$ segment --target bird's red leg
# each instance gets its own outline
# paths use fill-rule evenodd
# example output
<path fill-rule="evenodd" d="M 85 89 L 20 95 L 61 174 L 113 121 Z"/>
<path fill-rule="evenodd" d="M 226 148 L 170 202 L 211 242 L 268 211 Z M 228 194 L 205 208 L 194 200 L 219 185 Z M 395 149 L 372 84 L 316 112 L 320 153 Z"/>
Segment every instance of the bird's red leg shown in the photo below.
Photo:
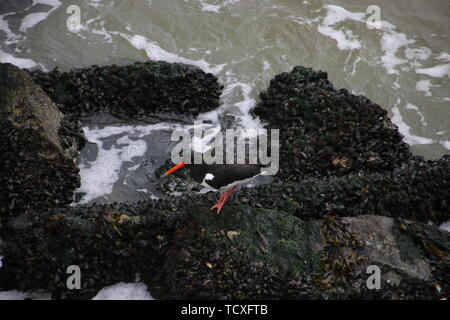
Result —
<path fill-rule="evenodd" d="M 218 202 L 213 206 L 212 206 L 210 210 L 217 209 L 217 214 L 219 214 L 223 206 L 227 200 L 230 196 L 233 191 L 238 187 L 234 186 L 232 187 L 222 194 Z"/>

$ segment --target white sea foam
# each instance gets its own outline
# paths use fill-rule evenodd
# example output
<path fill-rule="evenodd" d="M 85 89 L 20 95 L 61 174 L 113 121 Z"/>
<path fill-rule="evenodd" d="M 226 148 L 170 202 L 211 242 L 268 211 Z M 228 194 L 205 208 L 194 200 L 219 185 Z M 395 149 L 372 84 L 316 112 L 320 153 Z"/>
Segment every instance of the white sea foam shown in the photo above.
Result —
<path fill-rule="evenodd" d="M 425 96 L 432 96 L 430 89 L 432 86 L 431 81 L 429 80 L 421 80 L 417 82 L 415 88 L 418 91 L 425 92 Z"/>
<path fill-rule="evenodd" d="M 220 130 L 221 128 L 219 121 L 220 116 L 228 112 L 234 115 L 236 119 L 236 128 L 249 129 L 255 129 L 263 127 L 259 119 L 260 118 L 255 118 L 249 113 L 256 106 L 256 100 L 253 98 L 252 93 L 254 86 L 253 84 L 241 82 L 235 79 L 232 73 L 225 73 L 226 84 L 221 95 L 221 106 L 217 109 L 200 114 L 197 118 L 202 121 L 210 121 L 215 124 L 216 128 Z"/>
<path fill-rule="evenodd" d="M 14 56 L 5 52 L 1 50 L 0 51 L 0 62 L 5 63 L 10 63 L 15 65 L 21 68 L 33 68 L 37 66 L 37 63 L 31 59 L 14 57 Z"/>
<path fill-rule="evenodd" d="M 89 5 L 93 7 L 98 9 L 98 8 L 102 6 L 101 0 L 91 0 L 89 3 Z"/>
<path fill-rule="evenodd" d="M 439 142 L 445 149 L 450 150 L 450 141 L 441 141 Z"/>
<path fill-rule="evenodd" d="M 450 54 L 449 54 L 445 52 L 441 52 L 436 58 L 440 60 L 442 60 L 449 61 L 450 63 Z"/>
<path fill-rule="evenodd" d="M 144 36 L 137 34 L 133 35 L 129 35 L 124 33 L 118 32 L 111 32 L 111 33 L 120 35 L 124 38 L 129 41 L 132 46 L 139 50 L 144 50 L 148 58 L 155 61 L 164 61 L 172 63 L 179 63 L 190 64 L 198 67 L 202 69 L 203 71 L 214 74 L 217 74 L 222 71 L 226 64 L 212 65 L 205 61 L 204 59 L 198 60 L 189 59 L 167 51 L 161 48 L 156 42 L 149 39 Z"/>
<path fill-rule="evenodd" d="M 97 145 L 98 151 L 95 161 L 80 163 L 80 171 L 81 185 L 76 191 L 84 194 L 81 200 L 77 203 L 72 203 L 72 205 L 84 204 L 100 197 L 104 197 L 112 192 L 114 184 L 118 181 L 120 170 L 124 162 L 132 162 L 134 158 L 142 157 L 146 153 L 147 149 L 146 143 L 142 138 L 150 134 L 155 131 L 166 130 L 171 130 L 182 127 L 176 124 L 161 123 L 147 126 L 108 126 L 103 128 L 93 127 L 95 128 L 83 127 L 83 130 L 88 141 Z M 114 144 L 108 149 L 104 148 L 104 138 L 118 136 Z M 133 165 L 137 168 L 138 164 Z"/>
<path fill-rule="evenodd" d="M 337 23 L 342 22 L 348 20 L 359 21 L 363 21 L 364 16 L 365 18 L 365 13 L 355 13 L 348 11 L 345 9 L 339 6 L 333 5 L 326 5 L 323 7 L 327 10 L 327 14 L 324 19 L 323 24 L 327 26 L 335 25 Z"/>
<path fill-rule="evenodd" d="M 433 67 L 427 68 L 416 68 L 416 73 L 420 74 L 424 74 L 432 77 L 441 78 L 445 76 L 449 77 L 450 79 L 450 64 L 441 64 Z"/>
<path fill-rule="evenodd" d="M 380 47 L 384 54 L 380 57 L 383 67 L 387 70 L 388 74 L 398 74 L 397 66 L 407 63 L 409 59 L 424 60 L 428 58 L 431 53 L 430 49 L 425 47 L 417 48 L 405 48 L 405 54 L 408 59 L 400 58 L 397 55 L 400 48 L 407 46 L 415 42 L 415 40 L 408 39 L 406 34 L 395 31 L 396 27 L 392 24 L 386 21 L 380 21 L 379 27 L 372 32 L 381 33 L 380 43 Z M 328 11 L 322 22 L 318 27 L 318 31 L 322 34 L 335 40 L 340 50 L 354 50 L 362 48 L 362 43 L 354 32 L 344 27 L 337 29 L 336 24 L 346 21 L 352 21 L 367 24 L 366 17 L 366 13 L 360 12 L 351 12 L 339 6 L 333 5 L 325 5 L 324 8 Z"/>
<path fill-rule="evenodd" d="M 22 21 L 22 23 L 18 31 L 25 32 L 29 29 L 33 28 L 36 25 L 42 21 L 44 21 L 48 16 L 51 11 L 47 12 L 39 12 L 30 14 L 25 17 Z"/>
<path fill-rule="evenodd" d="M 239 2 L 241 0 L 226 0 L 219 4 L 211 4 L 204 0 L 199 0 L 199 1 L 201 8 L 202 11 L 208 13 L 219 13 L 222 8 L 226 7 L 235 3 Z"/>
<path fill-rule="evenodd" d="M 241 89 L 243 99 L 240 101 L 234 104 L 243 114 L 239 117 L 238 125 L 242 128 L 247 129 L 257 129 L 262 127 L 262 126 L 258 119 L 253 117 L 250 112 L 256 105 L 256 100 L 252 98 L 253 86 L 243 83 L 238 83 L 238 85 Z"/>
<path fill-rule="evenodd" d="M 129 171 L 133 171 L 137 170 L 140 166 L 140 163 L 137 164 L 133 166 L 128 168 L 127 170 Z"/>
<path fill-rule="evenodd" d="M 394 69 L 397 66 L 405 63 L 409 61 L 406 59 L 397 58 L 397 53 L 400 48 L 407 45 L 416 42 L 413 40 L 409 40 L 404 33 L 399 33 L 391 31 L 383 34 L 381 40 L 381 48 L 385 54 L 381 58 L 382 64 L 389 74 L 398 74 L 398 70 Z"/>
<path fill-rule="evenodd" d="M 425 74 L 432 77 L 441 78 L 446 76 L 450 79 L 450 63 L 443 63 L 445 64 L 439 64 L 433 67 L 427 68 L 416 68 L 416 73 L 423 74 Z M 436 56 L 436 60 L 447 61 L 445 62 L 450 62 L 450 54 L 443 52 Z"/>
<path fill-rule="evenodd" d="M 205 12 L 213 12 L 218 13 L 220 11 L 221 7 L 220 5 L 214 5 L 206 3 L 202 1 L 201 4 L 202 8 L 200 9 Z"/>
<path fill-rule="evenodd" d="M 8 45 L 12 44 L 13 43 L 17 43 L 19 40 L 19 36 L 13 32 L 12 31 L 9 26 L 8 22 L 5 19 L 5 17 L 12 14 L 13 13 L 9 13 L 9 14 L 0 15 L 0 30 L 4 32 L 6 35 L 7 39 L 5 40 L 5 44 Z"/>
<path fill-rule="evenodd" d="M 361 48 L 361 42 L 358 40 L 356 38 L 350 30 L 342 31 L 344 30 L 337 30 L 331 27 L 327 26 L 318 26 L 318 30 L 320 33 L 333 39 L 337 42 L 337 45 L 340 50 L 352 50 Z"/>
<path fill-rule="evenodd" d="M 143 283 L 127 283 L 121 282 L 119 283 L 105 287 L 99 291 L 95 297 L 91 300 L 155 300 L 148 291 L 147 286 Z"/>
<path fill-rule="evenodd" d="M 97 198 L 111 193 L 115 182 L 119 179 L 119 173 L 123 162 L 130 161 L 135 157 L 143 156 L 146 151 L 146 145 L 144 141 L 133 141 L 125 137 L 121 138 L 117 142 L 124 146 L 118 147 L 114 146 L 109 150 L 103 149 L 103 144 L 100 140 L 96 140 L 91 137 L 90 141 L 96 143 L 99 148 L 97 159 L 88 165 L 80 165 L 81 187 L 76 191 L 85 193 L 85 194 L 79 204 L 83 204 Z"/>
<path fill-rule="evenodd" d="M 412 110 L 414 110 L 417 114 L 419 116 L 421 123 L 424 127 L 428 127 L 426 126 L 428 125 L 424 116 L 418 107 L 410 103 L 407 103 L 405 107 L 405 109 Z"/>
<path fill-rule="evenodd" d="M 431 55 L 431 49 L 430 49 L 426 47 L 421 47 L 419 48 L 409 48 L 405 49 L 405 56 L 409 59 L 423 60 L 427 60 Z"/>
<path fill-rule="evenodd" d="M 401 100 L 397 100 L 396 105 L 392 109 L 393 117 L 392 115 L 391 121 L 397 126 L 399 131 L 404 137 L 404 142 L 410 145 L 423 144 L 431 144 L 436 142 L 432 139 L 415 135 L 410 132 L 411 129 L 409 125 L 404 121 L 398 106 Z"/>
<path fill-rule="evenodd" d="M 361 43 L 351 30 L 342 28 L 338 29 L 334 27 L 337 23 L 347 21 L 347 20 L 360 21 L 361 22 L 365 15 L 364 13 L 353 13 L 344 9 L 344 8 L 334 5 L 326 5 L 323 7 L 327 10 L 327 14 L 323 20 L 322 24 L 318 25 L 318 31 L 322 34 L 333 39 L 337 42 L 337 45 L 340 50 L 352 50 L 361 48 Z"/>
<path fill-rule="evenodd" d="M 47 19 L 47 18 L 50 14 L 61 6 L 61 2 L 58 0 L 33 0 L 33 2 L 32 6 L 39 5 L 37 4 L 42 4 L 50 6 L 51 8 L 50 10 L 46 12 L 42 12 L 32 13 L 24 17 L 20 26 L 19 31 L 24 32 L 28 31 L 27 30 L 32 28 L 41 22 Z"/>
<path fill-rule="evenodd" d="M 91 31 L 92 33 L 103 36 L 105 41 L 110 44 L 113 43 L 113 39 L 111 34 L 108 32 L 104 26 L 105 22 L 105 20 L 104 20 L 100 22 L 100 29 L 92 28 Z"/>

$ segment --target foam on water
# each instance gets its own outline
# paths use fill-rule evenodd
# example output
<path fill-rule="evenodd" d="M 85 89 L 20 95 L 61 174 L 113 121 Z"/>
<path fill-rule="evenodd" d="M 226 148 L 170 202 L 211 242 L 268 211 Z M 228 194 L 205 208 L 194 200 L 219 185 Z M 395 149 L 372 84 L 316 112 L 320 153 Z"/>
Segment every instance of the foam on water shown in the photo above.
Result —
<path fill-rule="evenodd" d="M 113 146 L 108 150 L 104 148 L 101 140 L 89 136 L 89 141 L 96 143 L 99 149 L 96 161 L 89 164 L 80 166 L 81 187 L 77 191 L 85 194 L 78 204 L 84 204 L 103 195 L 111 193 L 115 182 L 119 179 L 119 173 L 124 162 L 129 162 L 135 157 L 142 157 L 146 151 L 146 146 L 145 142 L 138 140 L 134 141 L 125 136 L 115 141 L 119 146 Z"/>
<path fill-rule="evenodd" d="M 421 123 L 425 128 L 427 125 L 427 123 L 424 116 L 420 111 L 418 107 L 410 103 L 407 103 L 405 107 L 405 109 L 412 110 L 414 110 L 420 118 Z"/>
<path fill-rule="evenodd" d="M 105 287 L 99 291 L 95 297 L 91 300 L 155 300 L 148 291 L 147 286 L 143 283 L 125 283 L 121 282 L 119 283 Z"/>
<path fill-rule="evenodd" d="M 395 26 L 387 21 L 380 21 L 380 28 L 373 31 L 381 34 L 380 41 L 380 48 L 384 53 L 380 58 L 381 63 L 386 70 L 388 74 L 399 74 L 398 66 L 405 64 L 415 67 L 415 72 L 433 77 L 441 77 L 448 76 L 450 79 L 450 63 L 439 64 L 435 66 L 424 69 L 419 61 L 424 61 L 428 59 L 432 56 L 432 52 L 430 48 L 426 47 L 411 48 L 410 45 L 416 42 L 416 41 L 407 37 L 405 33 L 397 32 Z M 347 21 L 353 21 L 366 24 L 365 13 L 348 11 L 341 7 L 334 5 L 325 5 L 324 8 L 328 11 L 322 22 L 317 28 L 320 33 L 335 40 L 340 50 L 354 50 L 362 48 L 361 42 L 351 29 L 340 28 L 336 28 L 336 24 Z M 436 59 L 450 62 L 450 55 L 444 52 L 435 57 Z M 405 59 L 398 56 L 399 50 L 404 47 L 404 51 Z M 311 20 L 302 20 L 302 23 L 311 23 Z M 402 70 L 409 71 L 408 67 Z"/>
<path fill-rule="evenodd" d="M 210 13 L 219 13 L 221 9 L 228 6 L 229 5 L 239 2 L 239 0 L 226 0 L 224 1 L 220 4 L 211 4 L 204 0 L 199 0 L 199 4 L 201 5 L 201 9 L 203 12 Z"/>
<path fill-rule="evenodd" d="M 89 5 L 95 8 L 99 8 L 102 5 L 101 0 L 91 0 L 89 3 Z"/>
<path fill-rule="evenodd" d="M 450 54 L 443 52 L 436 56 L 437 60 L 449 62 L 449 63 L 440 64 L 433 67 L 427 68 L 416 68 L 416 73 L 429 75 L 430 76 L 436 78 L 441 78 L 447 76 L 450 80 Z"/>
<path fill-rule="evenodd" d="M 416 85 L 415 89 L 418 91 L 424 92 L 425 94 L 425 96 L 432 96 L 430 89 L 433 85 L 432 85 L 430 80 L 421 80 L 417 82 Z"/>
<path fill-rule="evenodd" d="M 383 33 L 381 40 L 381 48 L 385 54 L 381 58 L 382 64 L 389 74 L 397 74 L 400 72 L 394 68 L 397 66 L 405 63 L 409 61 L 406 59 L 397 58 L 397 53 L 400 48 L 415 42 L 414 40 L 409 40 L 404 33 L 400 33 L 394 32 L 391 29 L 389 32 Z"/>
<path fill-rule="evenodd" d="M 221 7 L 220 5 L 214 5 L 206 3 L 203 1 L 200 2 L 200 3 L 202 7 L 202 11 L 207 12 L 213 12 L 218 13 L 220 11 Z"/>
<path fill-rule="evenodd" d="M 427 68 L 416 68 L 416 73 L 420 74 L 424 74 L 432 77 L 439 78 L 446 76 L 450 79 L 450 63 L 448 64 L 443 64 L 437 65 L 433 67 Z"/>
<path fill-rule="evenodd" d="M 113 38 L 111 34 L 106 30 L 105 25 L 104 27 L 105 21 L 103 20 L 101 21 L 100 22 L 100 29 L 92 28 L 91 31 L 92 33 L 103 36 L 105 41 L 106 42 L 112 44 L 113 42 Z"/>
<path fill-rule="evenodd" d="M 51 9 L 50 10 L 46 12 L 42 12 L 32 13 L 28 15 L 23 18 L 22 23 L 19 29 L 22 32 L 26 32 L 27 30 L 32 28 L 41 22 L 47 19 L 47 18 L 50 14 L 61 6 L 61 2 L 58 0 L 33 0 L 33 2 L 32 6 L 34 6 L 40 4 L 46 5 L 51 7 Z"/>
<path fill-rule="evenodd" d="M 50 11 L 42 12 L 37 12 L 26 15 L 22 20 L 20 26 L 17 31 L 17 33 L 13 32 L 9 24 L 6 20 L 5 17 L 16 14 L 15 12 L 7 13 L 9 14 L 0 15 L 0 31 L 4 32 L 6 36 L 5 45 L 8 46 L 17 44 L 26 40 L 26 32 L 34 27 L 41 22 L 46 20 L 51 14 L 53 12 L 61 6 L 61 2 L 57 0 L 33 0 L 32 4 L 27 7 L 23 10 L 25 12 L 33 8 L 37 5 L 46 5 L 51 7 Z M 1 49 L 0 50 L 0 62 L 13 64 L 21 68 L 26 68 L 30 69 L 38 66 L 45 71 L 46 69 L 41 63 L 37 64 L 33 59 L 16 57 L 9 53 Z M 16 46 L 15 51 L 18 52 L 22 52 Z"/>
<path fill-rule="evenodd" d="M 400 103 L 400 99 L 398 99 L 397 102 L 392 109 L 393 117 L 392 115 L 391 121 L 397 126 L 399 131 L 404 137 L 403 141 L 411 145 L 418 144 L 431 144 L 436 142 L 432 139 L 415 135 L 410 132 L 411 130 L 410 126 L 404 121 L 399 108 L 397 107 Z"/>
<path fill-rule="evenodd" d="M 419 118 L 421 125 L 425 128 L 429 127 L 424 114 L 417 106 L 412 103 L 408 102 L 401 91 L 400 79 L 401 74 L 410 71 L 436 78 L 450 77 L 450 55 L 445 52 L 434 54 L 430 48 L 424 46 L 414 47 L 416 41 L 402 32 L 397 31 L 397 27 L 387 21 L 381 21 L 378 28 L 369 31 L 377 34 L 379 38 L 379 47 L 382 53 L 379 57 L 379 62 L 388 74 L 395 77 L 390 88 L 399 93 L 397 97 L 398 101 L 391 110 L 393 114 L 392 122 L 396 124 L 404 137 L 404 141 L 410 145 L 420 145 L 438 143 L 448 150 L 450 146 L 447 141 L 413 134 L 410 126 L 401 113 L 399 105 L 405 103 L 405 110 L 413 110 Z M 341 7 L 332 5 L 323 6 L 327 11 L 326 15 L 318 27 L 318 32 L 335 40 L 337 44 L 337 48 L 343 51 L 348 50 L 363 50 L 362 44 L 355 32 L 344 27 L 338 28 L 340 22 L 349 21 L 366 24 L 366 13 L 350 12 Z M 437 85 L 433 85 L 429 79 L 425 79 L 416 82 L 415 89 L 424 93 L 425 97 L 432 97 L 431 87 L 441 87 Z M 374 65 L 365 55 L 355 59 L 350 75 L 355 75 L 357 64 L 362 61 Z M 429 66 L 431 57 L 439 62 L 430 67 L 424 67 L 425 63 Z M 433 101 L 450 101 L 450 99 L 442 98 L 437 98 Z M 311 23 L 311 20 L 304 19 L 300 22 L 304 24 Z M 350 58 L 349 54 L 345 66 Z"/>
<path fill-rule="evenodd" d="M 15 57 L 12 55 L 3 51 L 0 48 L 0 61 L 3 63 L 10 63 L 15 65 L 21 68 L 33 68 L 37 66 L 37 63 L 31 59 L 25 58 L 21 58 Z"/>
<path fill-rule="evenodd" d="M 365 24 L 369 24 L 366 19 L 367 13 L 359 12 L 351 12 L 339 6 L 333 5 L 324 5 L 327 13 L 321 24 L 318 27 L 318 32 L 335 40 L 339 49 L 343 51 L 348 50 L 353 50 L 362 49 L 362 43 L 352 30 L 344 27 L 338 28 L 336 26 L 340 22 L 351 21 Z M 379 29 L 375 28 L 370 32 L 381 33 L 380 42 L 380 48 L 384 53 L 380 58 L 381 62 L 383 66 L 389 74 L 399 74 L 395 67 L 408 62 L 408 60 L 400 58 L 396 55 L 399 49 L 415 42 L 407 38 L 406 34 L 395 31 L 396 27 L 387 21 L 379 21 Z M 409 49 L 408 53 L 410 59 L 425 59 L 429 57 L 431 49 L 424 47 L 417 49 Z"/>
<path fill-rule="evenodd" d="M 409 59 L 411 60 L 415 60 L 414 65 L 418 66 L 422 65 L 416 60 L 427 60 L 431 55 L 431 49 L 430 49 L 426 47 L 422 47 L 418 48 L 409 48 L 405 49 L 405 56 Z"/>
<path fill-rule="evenodd" d="M 441 141 L 439 142 L 445 149 L 450 150 L 450 141 Z"/>
<path fill-rule="evenodd" d="M 7 38 L 5 42 L 6 45 L 9 45 L 17 42 L 18 40 L 18 35 L 12 32 L 7 21 L 5 19 L 6 16 L 13 14 L 11 13 L 8 14 L 0 15 L 0 30 L 4 32 L 5 33 Z"/>
<path fill-rule="evenodd" d="M 327 13 L 321 24 L 318 27 L 318 31 L 322 34 L 333 39 L 337 42 L 337 45 L 340 50 L 352 50 L 361 48 L 361 43 L 351 30 L 342 28 L 338 29 L 334 27 L 337 23 L 342 22 L 349 20 L 358 21 L 362 21 L 365 15 L 364 13 L 353 13 L 348 11 L 341 7 L 334 5 L 325 5 L 324 7 L 327 11 Z"/>
<path fill-rule="evenodd" d="M 165 61 L 171 63 L 177 63 L 190 64 L 198 67 L 202 69 L 203 71 L 214 74 L 217 74 L 222 71 L 226 64 L 214 65 L 216 66 L 210 64 L 203 59 L 199 60 L 195 60 L 183 57 L 173 53 L 167 51 L 161 48 L 156 42 L 151 40 L 144 36 L 138 34 L 130 35 L 120 32 L 110 32 L 113 34 L 118 34 L 130 42 L 130 44 L 139 50 L 144 50 L 148 58 L 155 61 Z"/>
<path fill-rule="evenodd" d="M 263 61 L 263 71 L 266 71 L 271 69 L 271 64 L 267 61 Z"/>
<path fill-rule="evenodd" d="M 103 128 L 95 127 L 83 127 L 84 134 L 89 142 L 97 145 L 98 152 L 94 161 L 88 161 L 85 159 L 80 165 L 80 170 L 81 186 L 74 192 L 83 194 L 83 197 L 76 203 L 71 204 L 76 205 L 85 204 L 100 197 L 104 197 L 112 192 L 114 184 L 119 180 L 119 174 L 124 163 L 132 163 L 137 157 L 138 163 L 127 169 L 131 171 L 136 170 L 139 166 L 139 158 L 143 156 L 147 150 L 147 145 L 143 138 L 155 131 L 179 129 L 184 127 L 177 124 L 159 123 L 161 124 L 131 126 L 133 125 L 117 126 L 107 126 Z M 104 145 L 104 139 L 109 137 L 118 136 L 114 144 L 107 149 Z M 192 127 L 185 127 L 189 129 Z"/>

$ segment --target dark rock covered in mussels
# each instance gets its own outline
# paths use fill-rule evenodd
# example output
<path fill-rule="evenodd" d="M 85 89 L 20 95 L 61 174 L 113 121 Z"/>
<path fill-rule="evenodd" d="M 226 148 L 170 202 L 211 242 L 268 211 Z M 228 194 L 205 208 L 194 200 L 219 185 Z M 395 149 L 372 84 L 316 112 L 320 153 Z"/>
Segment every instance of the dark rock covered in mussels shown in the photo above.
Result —
<path fill-rule="evenodd" d="M 297 66 L 291 72 L 278 75 L 271 81 L 268 89 L 260 94 L 260 101 L 253 112 L 273 128 L 280 128 L 280 171 L 277 177 L 284 181 L 300 181 L 304 179 L 346 175 L 352 173 L 388 172 L 408 161 L 411 157 L 408 145 L 402 142 L 402 136 L 390 121 L 385 110 L 365 97 L 352 95 L 345 89 L 337 90 L 327 79 L 327 73 Z"/>
<path fill-rule="evenodd" d="M 277 183 L 262 185 L 257 188 L 239 190 L 239 198 L 241 203 L 269 209 L 285 210 L 303 219 L 320 219 L 327 215 L 335 215 L 341 217 L 364 215 L 378 215 L 416 220 L 425 223 L 432 222 L 436 224 L 440 224 L 450 219 L 449 195 L 450 185 L 450 155 L 434 161 L 418 161 L 401 169 L 397 169 L 391 174 L 381 174 L 377 173 L 360 176 L 347 176 L 318 179 L 312 179 L 300 183 L 290 182 Z"/>
<path fill-rule="evenodd" d="M 299 299 L 349 298 L 386 299 L 442 298 L 450 294 L 448 282 L 450 243 L 450 233 L 420 222 L 372 215 L 344 218 L 329 215 L 319 220 L 306 221 L 294 216 L 288 211 L 259 208 L 241 204 L 225 206 L 220 219 L 208 212 L 211 195 L 201 195 L 191 199 L 180 197 L 168 200 L 150 201 L 133 204 L 122 204 L 68 208 L 64 210 L 53 210 L 44 215 L 29 211 L 22 226 L 14 225 L 2 229 L 2 244 L 0 252 L 4 256 L 0 279 L 0 290 L 18 289 L 22 290 L 43 289 L 51 292 L 56 299 L 81 294 L 91 296 L 104 286 L 123 281 L 134 281 L 136 273 L 148 285 L 153 297 L 160 299 L 261 299 L 276 298 Z M 83 279 L 81 291 L 67 290 L 65 267 L 74 264 L 81 266 Z M 369 290 L 366 285 L 367 276 L 366 267 L 374 264 L 379 266 L 382 273 L 381 290 Z"/>
<path fill-rule="evenodd" d="M 80 182 L 76 160 L 77 154 L 84 142 L 81 130 L 77 122 L 71 121 L 63 115 L 40 87 L 35 84 L 26 72 L 10 64 L 0 64 L 0 184 L 1 188 L 0 197 L 0 216 L 8 216 L 19 215 L 29 209 L 41 210 L 43 212 L 52 208 L 65 206 L 71 203 L 73 192 Z"/>
<path fill-rule="evenodd" d="M 60 71 L 56 68 L 49 72 L 35 71 L 31 72 L 34 81 L 43 88 L 53 101 L 57 103 L 63 113 L 72 113 L 85 116 L 101 112 L 107 112 L 116 116 L 125 115 L 153 115 L 161 113 L 174 113 L 188 115 L 194 115 L 215 109 L 219 106 L 219 98 L 222 88 L 212 74 L 206 73 L 194 66 L 179 64 L 172 64 L 161 61 L 149 61 L 147 62 L 137 62 L 133 64 L 124 66 L 113 65 L 107 66 L 92 66 L 88 68 L 73 69 L 67 72 Z"/>

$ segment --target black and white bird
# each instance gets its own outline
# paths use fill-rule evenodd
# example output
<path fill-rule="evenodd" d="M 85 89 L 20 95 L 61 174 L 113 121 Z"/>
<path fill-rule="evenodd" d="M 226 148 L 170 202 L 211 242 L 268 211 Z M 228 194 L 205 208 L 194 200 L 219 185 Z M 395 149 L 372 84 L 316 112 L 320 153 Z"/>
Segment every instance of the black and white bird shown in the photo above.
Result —
<path fill-rule="evenodd" d="M 205 187 L 215 189 L 220 191 L 224 191 L 217 203 L 209 209 L 212 210 L 217 209 L 217 214 L 219 214 L 227 200 L 238 186 L 249 182 L 262 173 L 261 168 L 266 166 L 259 164 L 211 164 L 209 165 L 204 163 L 198 164 L 187 164 L 184 162 L 180 162 L 165 173 L 166 176 L 185 166 L 189 168 L 192 177 L 199 183 Z"/>

